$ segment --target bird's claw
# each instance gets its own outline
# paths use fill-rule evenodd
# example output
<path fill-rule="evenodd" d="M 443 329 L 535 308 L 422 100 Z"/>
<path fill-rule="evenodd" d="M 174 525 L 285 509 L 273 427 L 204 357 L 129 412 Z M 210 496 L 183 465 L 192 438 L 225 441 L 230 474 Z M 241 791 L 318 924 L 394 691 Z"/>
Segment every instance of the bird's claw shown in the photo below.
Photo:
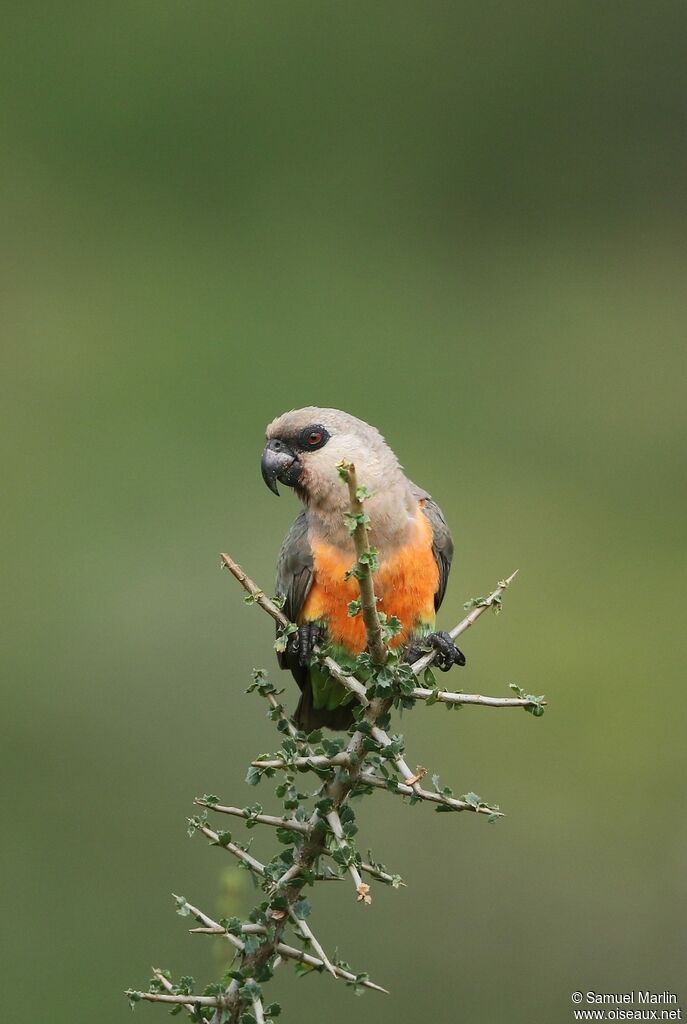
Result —
<path fill-rule="evenodd" d="M 435 651 L 434 664 L 442 671 L 447 671 L 455 664 L 463 667 L 466 663 L 466 659 L 463 653 L 454 643 L 449 633 L 444 631 L 437 631 L 426 635 L 413 643 L 406 649 L 405 660 L 411 663 L 417 660 L 428 647 Z"/>
<path fill-rule="evenodd" d="M 325 637 L 325 629 L 320 623 L 310 622 L 299 626 L 296 632 L 291 635 L 288 642 L 288 648 L 291 654 L 297 657 L 299 663 L 302 667 L 306 667 L 310 664 L 310 660 L 314 647 L 322 645 Z"/>

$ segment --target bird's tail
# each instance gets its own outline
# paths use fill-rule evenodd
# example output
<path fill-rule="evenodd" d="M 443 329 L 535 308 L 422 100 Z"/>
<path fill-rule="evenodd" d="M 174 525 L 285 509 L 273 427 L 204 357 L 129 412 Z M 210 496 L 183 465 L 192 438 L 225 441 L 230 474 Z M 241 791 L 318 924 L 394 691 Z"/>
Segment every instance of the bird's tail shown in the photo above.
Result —
<path fill-rule="evenodd" d="M 317 709 L 313 707 L 313 697 L 311 687 L 307 682 L 303 689 L 293 717 L 295 724 L 306 733 L 311 732 L 316 729 L 324 727 L 337 731 L 346 731 L 353 723 L 353 704 L 342 705 L 334 709 Z"/>

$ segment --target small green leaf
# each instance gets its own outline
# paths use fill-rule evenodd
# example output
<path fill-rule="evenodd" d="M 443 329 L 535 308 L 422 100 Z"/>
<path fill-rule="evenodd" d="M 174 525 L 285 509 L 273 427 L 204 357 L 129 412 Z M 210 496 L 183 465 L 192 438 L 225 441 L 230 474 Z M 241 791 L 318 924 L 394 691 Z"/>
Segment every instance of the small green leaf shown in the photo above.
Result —
<path fill-rule="evenodd" d="M 190 915 L 190 910 L 187 902 L 184 897 L 177 896 L 175 897 L 176 907 L 176 913 L 183 917 L 186 917 Z"/>
<path fill-rule="evenodd" d="M 134 1010 L 136 1005 L 142 998 L 142 994 L 137 991 L 129 989 L 124 993 L 127 997 L 130 1007 L 132 1011 Z"/>
<path fill-rule="evenodd" d="M 364 512 L 358 512 L 356 513 L 348 511 L 344 513 L 343 518 L 349 533 L 353 535 L 358 527 L 365 526 L 370 522 L 370 517 Z"/>
<path fill-rule="evenodd" d="M 295 902 L 292 906 L 295 915 L 299 920 L 303 920 L 309 916 L 312 910 L 312 908 L 308 900 L 303 897 Z"/>
<path fill-rule="evenodd" d="M 280 631 L 274 643 L 274 649 L 279 653 L 283 653 L 286 649 L 288 638 L 296 632 L 298 628 L 295 624 L 290 622 Z"/>
<path fill-rule="evenodd" d="M 431 669 L 432 668 L 427 667 L 424 671 L 423 676 L 423 680 L 425 687 L 432 689 L 436 687 L 436 682 L 434 674 Z"/>

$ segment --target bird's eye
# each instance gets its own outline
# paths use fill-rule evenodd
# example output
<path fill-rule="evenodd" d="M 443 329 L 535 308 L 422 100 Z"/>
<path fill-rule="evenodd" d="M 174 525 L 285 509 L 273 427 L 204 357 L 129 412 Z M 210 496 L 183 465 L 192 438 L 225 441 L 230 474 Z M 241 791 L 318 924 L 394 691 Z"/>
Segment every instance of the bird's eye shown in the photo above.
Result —
<path fill-rule="evenodd" d="M 320 448 L 326 444 L 329 439 L 329 435 L 326 429 L 321 424 L 311 424 L 303 429 L 299 439 L 299 445 L 302 450 L 315 450 Z"/>

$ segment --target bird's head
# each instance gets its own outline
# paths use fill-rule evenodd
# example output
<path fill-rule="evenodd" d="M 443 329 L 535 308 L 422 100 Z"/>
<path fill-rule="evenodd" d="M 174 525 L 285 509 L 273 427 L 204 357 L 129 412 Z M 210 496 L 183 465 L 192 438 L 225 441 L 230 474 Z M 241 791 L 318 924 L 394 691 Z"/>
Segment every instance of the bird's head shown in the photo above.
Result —
<path fill-rule="evenodd" d="M 398 460 L 376 428 L 345 412 L 335 409 L 308 407 L 284 413 L 270 423 L 266 432 L 267 442 L 263 452 L 261 465 L 263 478 L 270 489 L 278 495 L 277 481 L 294 488 L 305 503 L 315 505 L 337 507 L 347 501 L 336 466 L 343 459 L 355 464 L 359 482 L 374 491 L 388 486 L 403 475 Z"/>

